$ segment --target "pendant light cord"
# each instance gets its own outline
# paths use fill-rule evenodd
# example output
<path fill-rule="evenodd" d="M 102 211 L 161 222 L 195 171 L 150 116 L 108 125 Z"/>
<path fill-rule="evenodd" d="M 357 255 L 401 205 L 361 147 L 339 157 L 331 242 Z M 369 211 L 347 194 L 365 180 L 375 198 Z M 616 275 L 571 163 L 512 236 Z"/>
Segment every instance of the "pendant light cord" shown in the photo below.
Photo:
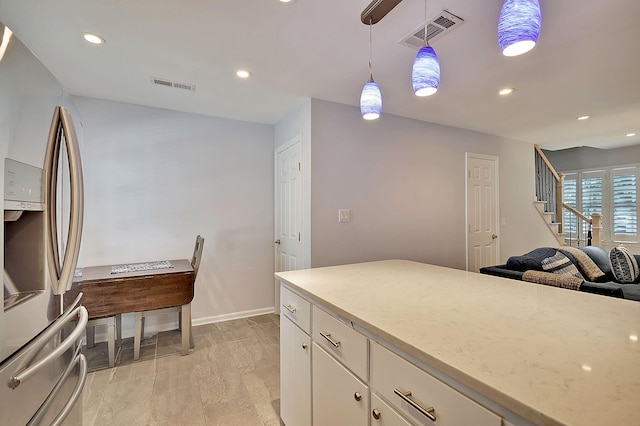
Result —
<path fill-rule="evenodd" d="M 427 19 L 427 0 L 425 0 L 424 9 L 424 20 L 425 24 L 424 29 L 424 45 L 427 46 L 428 46 L 427 34 L 427 26 L 428 28 Z"/>
<path fill-rule="evenodd" d="M 372 19 L 370 16 L 370 24 L 369 22 L 370 34 L 369 40 L 370 42 L 370 50 L 369 63 L 370 77 L 370 81 L 373 81 L 372 70 L 372 28 L 373 22 L 372 24 Z"/>

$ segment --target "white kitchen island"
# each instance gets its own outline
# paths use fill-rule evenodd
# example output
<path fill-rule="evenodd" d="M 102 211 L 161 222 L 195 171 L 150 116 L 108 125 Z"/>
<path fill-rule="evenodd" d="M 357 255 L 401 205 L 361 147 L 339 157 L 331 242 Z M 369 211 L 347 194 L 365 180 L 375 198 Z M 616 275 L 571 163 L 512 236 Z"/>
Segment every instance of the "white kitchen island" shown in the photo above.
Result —
<path fill-rule="evenodd" d="M 333 414 L 333 421 L 353 411 L 354 419 L 333 424 L 432 424 L 448 426 L 468 424 L 599 425 L 640 425 L 640 303 L 401 260 L 385 261 L 276 273 L 282 285 L 281 332 L 282 417 L 296 419 L 294 426 L 313 423 L 320 426 Z M 353 387 L 353 402 L 339 402 L 341 387 Z"/>

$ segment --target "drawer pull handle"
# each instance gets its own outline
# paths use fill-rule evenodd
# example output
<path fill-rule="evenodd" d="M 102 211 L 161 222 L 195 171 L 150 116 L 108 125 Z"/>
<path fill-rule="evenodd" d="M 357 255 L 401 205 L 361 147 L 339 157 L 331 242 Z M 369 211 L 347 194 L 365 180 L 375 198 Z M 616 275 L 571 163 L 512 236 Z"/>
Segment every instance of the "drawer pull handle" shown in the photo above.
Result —
<path fill-rule="evenodd" d="M 426 417 L 433 422 L 436 422 L 436 417 L 434 414 L 435 410 L 434 407 L 430 407 L 426 408 L 423 407 L 417 402 L 413 399 L 411 391 L 406 391 L 404 392 L 395 387 L 394 392 L 399 397 L 417 410 Z"/>
<path fill-rule="evenodd" d="M 373 409 L 372 411 L 372 415 L 374 419 L 379 420 L 381 417 L 381 412 L 377 409 Z"/>
<path fill-rule="evenodd" d="M 341 343 L 342 342 L 333 340 L 330 333 L 324 333 L 320 332 L 320 335 L 327 340 L 330 344 L 336 348 L 338 348 L 340 345 Z"/>
<path fill-rule="evenodd" d="M 302 343 L 302 349 L 306 350 L 308 348 L 308 344 L 306 343 Z"/>
<path fill-rule="evenodd" d="M 286 305 L 282 305 L 282 307 L 283 307 L 291 313 L 294 314 L 296 313 L 296 308 L 291 305 L 292 304 L 288 304 Z"/>
<path fill-rule="evenodd" d="M 355 391 L 354 396 L 355 401 L 360 402 L 362 399 L 362 394 L 360 392 L 356 392 Z"/>

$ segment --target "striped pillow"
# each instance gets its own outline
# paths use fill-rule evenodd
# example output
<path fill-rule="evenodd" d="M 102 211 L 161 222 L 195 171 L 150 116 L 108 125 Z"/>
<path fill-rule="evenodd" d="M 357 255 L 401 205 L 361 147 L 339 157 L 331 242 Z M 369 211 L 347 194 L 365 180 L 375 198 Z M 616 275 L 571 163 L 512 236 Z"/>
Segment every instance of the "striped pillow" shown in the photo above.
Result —
<path fill-rule="evenodd" d="M 568 275 L 576 277 L 582 280 L 584 279 L 579 271 L 576 266 L 572 263 L 570 259 L 562 253 L 558 251 L 556 251 L 554 256 L 543 259 L 541 263 L 542 264 L 542 268 L 545 272 L 550 273 L 561 275 Z"/>
<path fill-rule="evenodd" d="M 631 252 L 624 246 L 621 245 L 611 250 L 609 256 L 611 264 L 611 269 L 616 281 L 620 283 L 631 283 L 635 282 L 640 274 L 640 272 L 637 261 Z"/>

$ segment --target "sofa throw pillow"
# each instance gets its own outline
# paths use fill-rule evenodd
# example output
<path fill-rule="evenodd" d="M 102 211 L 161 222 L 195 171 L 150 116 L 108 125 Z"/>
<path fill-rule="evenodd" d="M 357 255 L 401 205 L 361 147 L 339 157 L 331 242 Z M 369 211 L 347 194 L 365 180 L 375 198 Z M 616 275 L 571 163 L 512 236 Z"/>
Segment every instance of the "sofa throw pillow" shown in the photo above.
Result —
<path fill-rule="evenodd" d="M 582 271 L 586 276 L 589 281 L 595 282 L 605 276 L 605 274 L 598 266 L 586 253 L 579 249 L 574 247 L 563 247 L 563 251 L 570 253 L 576 260 Z"/>
<path fill-rule="evenodd" d="M 576 277 L 584 281 L 583 277 L 576 267 L 567 256 L 557 250 L 554 255 L 550 257 L 546 258 L 542 260 L 542 267 L 545 272 L 550 273 L 561 275 L 567 275 Z"/>
<path fill-rule="evenodd" d="M 523 273 L 523 281 L 563 288 L 574 290 L 579 290 L 584 280 L 574 276 L 553 274 L 546 272 L 531 270 L 529 270 Z"/>
<path fill-rule="evenodd" d="M 597 266 L 605 275 L 595 281 L 598 282 L 608 282 L 615 281 L 611 270 L 611 266 L 609 256 L 609 251 L 601 247 L 597 246 L 583 246 L 578 248 L 585 253 Z"/>
<path fill-rule="evenodd" d="M 620 283 L 631 283 L 635 282 L 640 274 L 637 261 L 631 252 L 624 246 L 621 245 L 611 250 L 609 256 L 611 264 L 611 269 L 616 281 Z"/>

